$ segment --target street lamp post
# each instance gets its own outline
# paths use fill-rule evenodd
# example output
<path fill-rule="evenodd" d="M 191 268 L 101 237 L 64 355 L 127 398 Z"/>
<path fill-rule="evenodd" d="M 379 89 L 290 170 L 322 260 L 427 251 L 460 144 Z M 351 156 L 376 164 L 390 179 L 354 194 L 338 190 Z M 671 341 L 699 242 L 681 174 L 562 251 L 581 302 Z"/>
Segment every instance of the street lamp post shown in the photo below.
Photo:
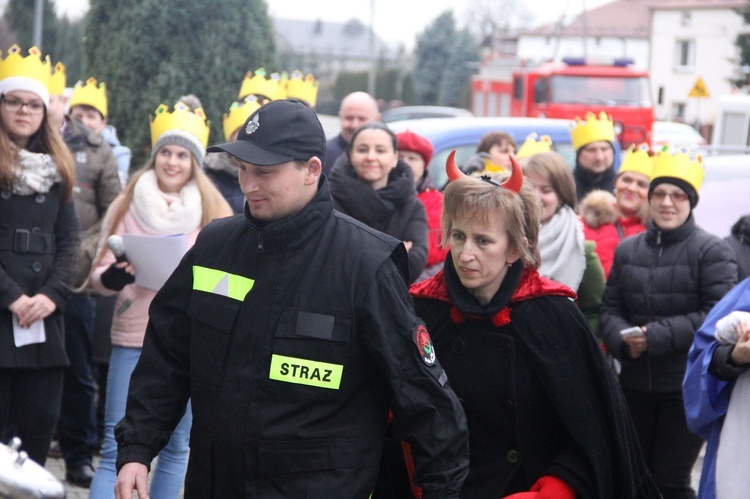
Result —
<path fill-rule="evenodd" d="M 43 4 L 43 0 L 36 0 L 35 10 L 34 15 L 33 38 L 33 45 L 42 50 L 42 22 Z"/>

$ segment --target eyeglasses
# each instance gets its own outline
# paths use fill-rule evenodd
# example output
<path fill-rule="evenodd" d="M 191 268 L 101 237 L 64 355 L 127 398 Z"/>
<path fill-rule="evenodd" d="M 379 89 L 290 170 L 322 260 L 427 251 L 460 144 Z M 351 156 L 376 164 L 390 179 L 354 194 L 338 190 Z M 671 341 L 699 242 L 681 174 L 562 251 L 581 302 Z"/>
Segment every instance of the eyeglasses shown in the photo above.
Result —
<path fill-rule="evenodd" d="M 670 197 L 673 203 L 678 203 L 686 201 L 688 199 L 688 195 L 683 192 L 675 192 L 669 193 L 662 191 L 654 191 L 652 194 L 652 198 L 658 201 L 663 201 L 666 197 Z"/>
<path fill-rule="evenodd" d="M 29 114 L 37 115 L 44 112 L 45 106 L 43 102 L 38 100 L 24 102 L 19 99 L 12 97 L 2 97 L 1 101 L 6 109 L 11 112 L 19 112 L 25 105 Z"/>

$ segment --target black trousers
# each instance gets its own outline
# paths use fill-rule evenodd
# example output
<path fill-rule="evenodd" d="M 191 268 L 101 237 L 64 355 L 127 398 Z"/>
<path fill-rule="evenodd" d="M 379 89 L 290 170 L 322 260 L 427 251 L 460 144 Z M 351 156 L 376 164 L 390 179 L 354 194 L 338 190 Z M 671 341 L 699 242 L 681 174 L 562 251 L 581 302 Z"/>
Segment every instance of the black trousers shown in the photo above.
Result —
<path fill-rule="evenodd" d="M 92 452 L 97 439 L 96 404 L 96 389 L 93 373 L 92 346 L 95 315 L 95 298 L 87 294 L 73 294 L 67 302 L 64 318 L 65 322 L 65 344 L 70 366 L 65 369 L 61 407 L 57 430 L 59 444 L 67 468 L 89 465 L 92 463 Z"/>
<path fill-rule="evenodd" d="M 645 461 L 655 480 L 664 499 L 695 499 L 696 494 L 691 485 L 692 470 L 704 441 L 688 430 L 685 415 L 682 392 L 656 393 L 639 391 L 623 387 L 623 392 L 631 413 Z"/>
<path fill-rule="evenodd" d="M 43 369 L 0 369 L 0 430 L 5 444 L 14 436 L 20 437 L 22 441 L 21 449 L 26 451 L 31 459 L 44 466 L 59 414 L 63 379 L 63 367 Z"/>

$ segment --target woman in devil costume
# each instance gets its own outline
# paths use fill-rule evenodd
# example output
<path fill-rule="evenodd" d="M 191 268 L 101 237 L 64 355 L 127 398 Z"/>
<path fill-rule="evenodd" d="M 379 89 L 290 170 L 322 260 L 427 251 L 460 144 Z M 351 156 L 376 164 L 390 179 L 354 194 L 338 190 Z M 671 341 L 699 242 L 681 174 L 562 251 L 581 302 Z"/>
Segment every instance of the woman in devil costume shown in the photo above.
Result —
<path fill-rule="evenodd" d="M 523 181 L 521 170 L 513 157 L 511 176 L 502 182 L 495 178 L 468 178 L 456 168 L 452 153 L 446 164 L 451 182 L 446 189 L 442 222 L 445 243 L 450 248 L 443 270 L 429 280 L 411 286 L 417 312 L 425 322 L 438 357 L 465 410 L 469 426 L 471 456 L 470 471 L 461 492 L 461 498 L 653 498 L 661 496 L 644 464 L 622 393 L 597 344 L 590 326 L 573 301 L 575 295 L 569 288 L 539 275 L 537 242 L 540 205 L 533 188 Z"/>

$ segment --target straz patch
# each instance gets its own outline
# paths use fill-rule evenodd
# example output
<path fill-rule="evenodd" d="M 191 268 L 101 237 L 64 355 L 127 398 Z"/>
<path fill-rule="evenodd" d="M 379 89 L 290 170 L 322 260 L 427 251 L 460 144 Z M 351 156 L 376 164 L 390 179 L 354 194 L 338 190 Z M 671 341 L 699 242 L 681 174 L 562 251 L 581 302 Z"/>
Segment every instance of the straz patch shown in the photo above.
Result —
<path fill-rule="evenodd" d="M 343 371 L 343 365 L 332 364 L 305 359 L 289 357 L 273 354 L 271 360 L 269 378 L 278 381 L 329 389 L 338 390 L 340 385 Z"/>
<path fill-rule="evenodd" d="M 412 332 L 414 341 L 417 346 L 420 355 L 425 363 L 429 366 L 434 365 L 436 357 L 435 354 L 435 350 L 428 332 L 426 326 L 420 322 L 416 326 Z"/>

